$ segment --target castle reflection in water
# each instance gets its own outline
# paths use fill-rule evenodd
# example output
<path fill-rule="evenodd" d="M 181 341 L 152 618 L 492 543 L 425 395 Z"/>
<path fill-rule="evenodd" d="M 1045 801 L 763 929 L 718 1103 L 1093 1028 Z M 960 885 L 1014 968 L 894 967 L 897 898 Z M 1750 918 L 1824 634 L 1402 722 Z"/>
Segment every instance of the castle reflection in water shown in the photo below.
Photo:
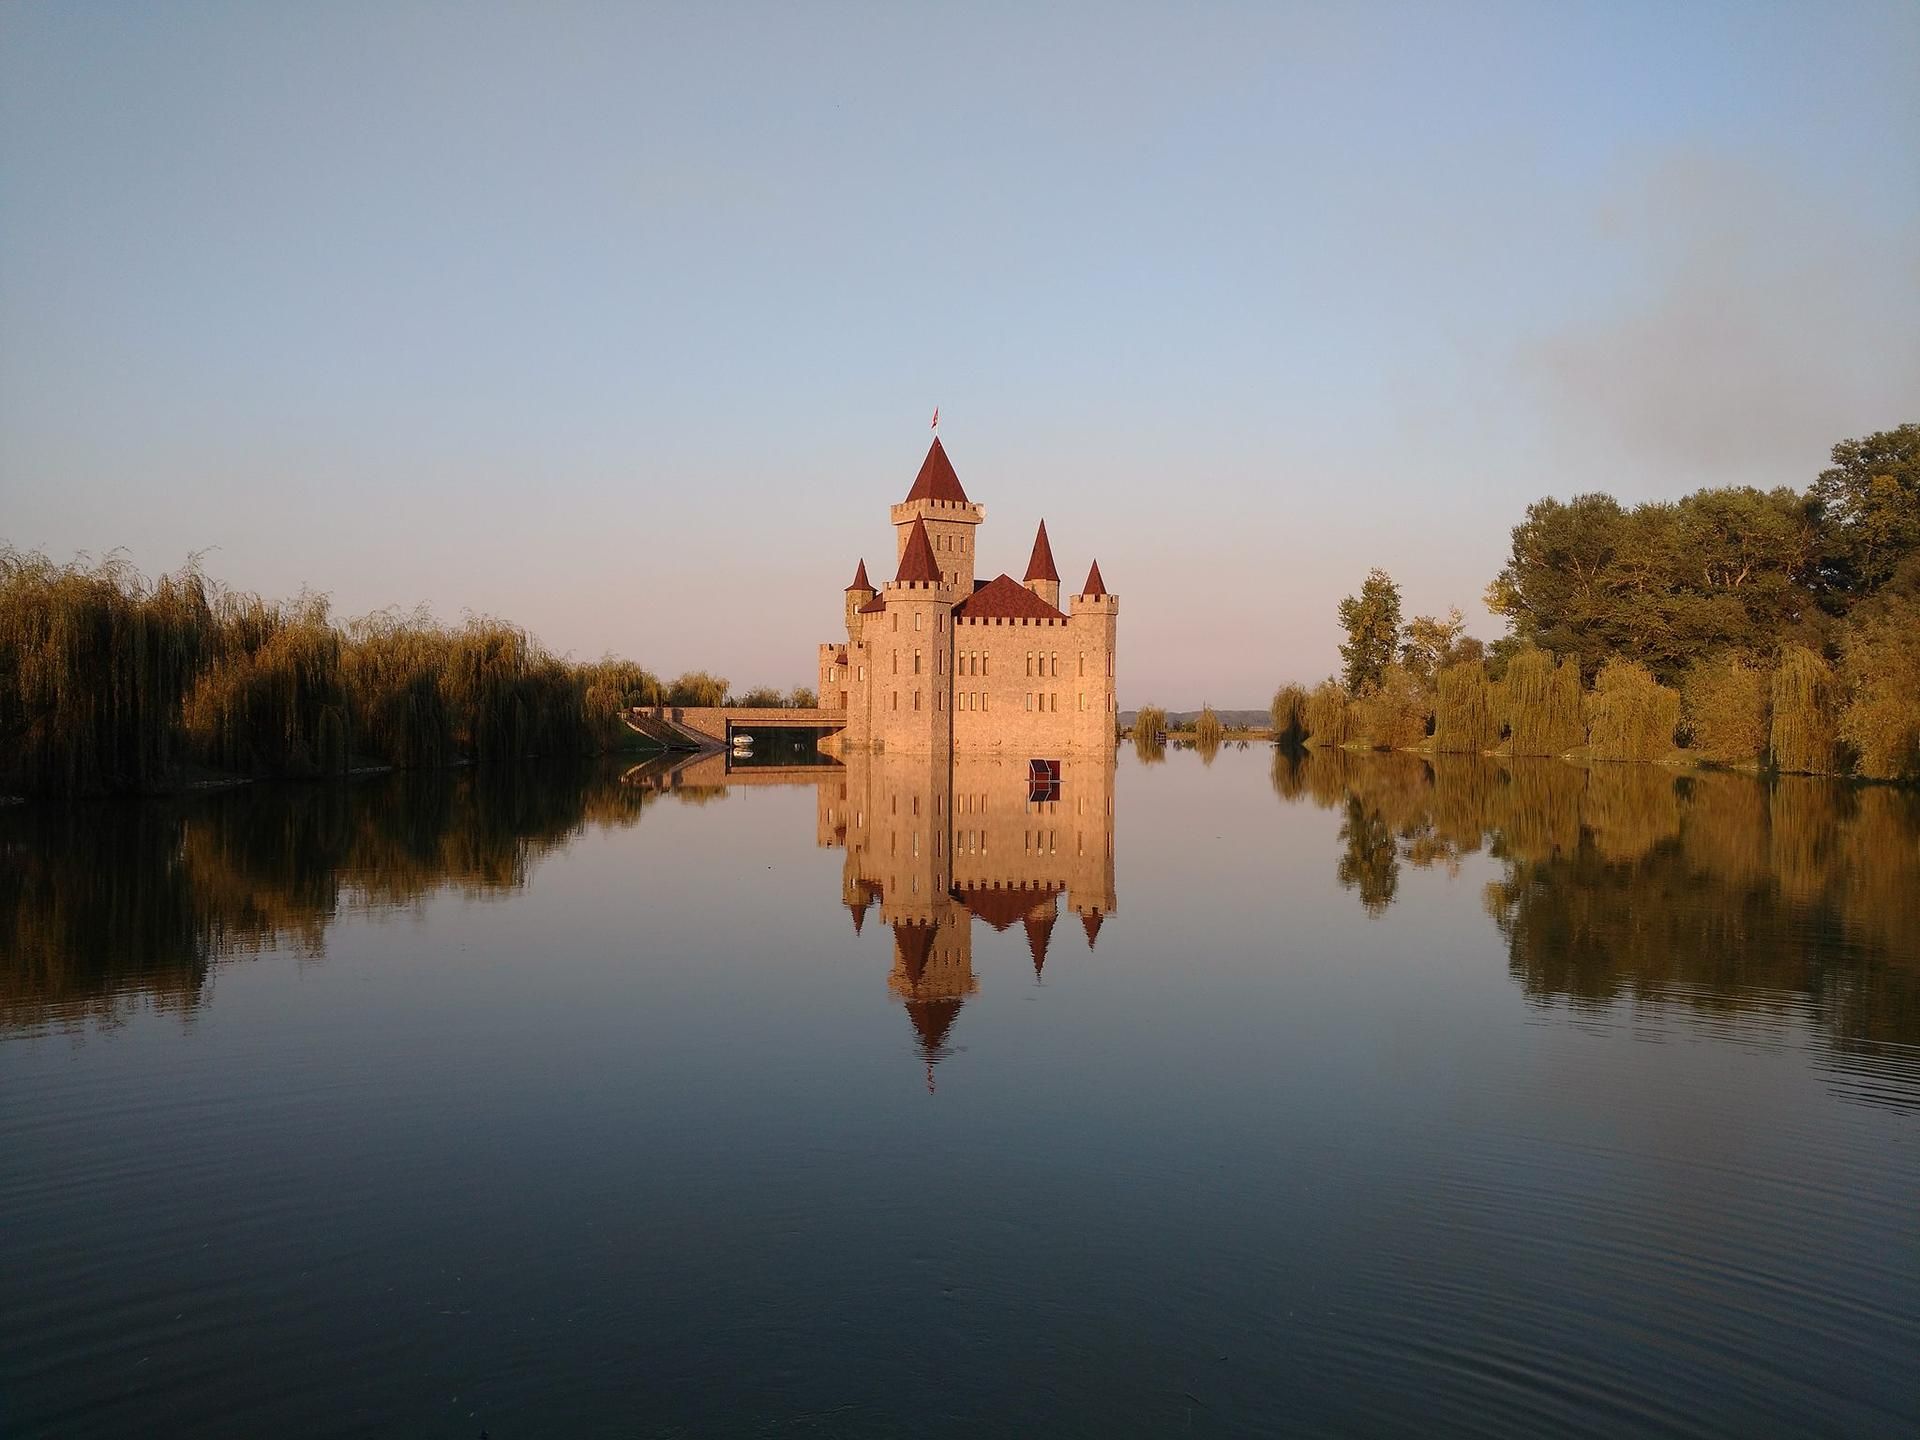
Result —
<path fill-rule="evenodd" d="M 959 754 L 905 755 L 853 750 L 834 766 L 738 764 L 724 754 L 631 773 L 635 782 L 683 794 L 754 784 L 813 784 L 816 788 L 818 845 L 843 850 L 841 897 L 857 936 L 875 919 L 891 931 L 893 958 L 887 984 L 907 1010 L 930 1087 L 962 1007 L 980 988 L 974 965 L 975 921 L 1001 932 L 1022 928 L 1036 978 L 1042 977 L 1064 915 L 1073 917 L 1063 942 L 1095 947 L 1104 921 L 1117 910 L 1114 875 L 1115 754 L 1110 750 L 1059 760 L 1057 777 L 1034 779 L 1027 759 Z"/>

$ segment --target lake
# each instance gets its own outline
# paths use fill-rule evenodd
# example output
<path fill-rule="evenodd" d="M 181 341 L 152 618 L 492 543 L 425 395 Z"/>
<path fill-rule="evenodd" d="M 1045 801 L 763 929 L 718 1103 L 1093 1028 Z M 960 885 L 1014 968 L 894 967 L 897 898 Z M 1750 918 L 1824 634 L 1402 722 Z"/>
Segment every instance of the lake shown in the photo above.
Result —
<path fill-rule="evenodd" d="M 385 777 L 0 816 L 0 1433 L 10 1437 L 1173 1435 L 1912 1435 L 1920 1432 L 1920 795 L 1813 780 L 1232 746 L 1068 761 L 1056 786 L 1032 785 L 1023 760 L 701 761 Z"/>

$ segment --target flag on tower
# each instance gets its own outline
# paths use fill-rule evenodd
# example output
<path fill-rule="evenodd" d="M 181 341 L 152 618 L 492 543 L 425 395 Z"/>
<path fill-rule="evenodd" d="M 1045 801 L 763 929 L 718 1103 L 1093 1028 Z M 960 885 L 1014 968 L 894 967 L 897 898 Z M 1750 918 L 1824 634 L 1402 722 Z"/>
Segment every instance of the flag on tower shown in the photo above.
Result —
<path fill-rule="evenodd" d="M 939 409 L 936 405 L 932 415 L 931 428 L 936 431 L 939 423 Z"/>

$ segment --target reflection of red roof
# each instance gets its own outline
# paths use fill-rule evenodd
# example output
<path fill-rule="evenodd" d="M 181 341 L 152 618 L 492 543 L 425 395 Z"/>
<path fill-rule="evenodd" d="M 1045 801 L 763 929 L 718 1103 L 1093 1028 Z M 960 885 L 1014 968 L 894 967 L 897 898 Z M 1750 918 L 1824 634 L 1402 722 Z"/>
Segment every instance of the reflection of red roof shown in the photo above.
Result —
<path fill-rule="evenodd" d="M 925 459 L 907 496 L 907 501 L 928 500 L 944 501 L 962 504 L 970 503 L 946 454 L 939 438 L 935 437 Z"/>
<path fill-rule="evenodd" d="M 1094 911 L 1082 912 L 1081 919 L 1090 950 L 1094 948 L 1104 917 L 1101 912 Z"/>
<path fill-rule="evenodd" d="M 944 1056 L 944 1041 L 956 1018 L 961 1002 L 957 999 L 925 1001 L 905 1001 L 905 1008 L 919 1037 L 923 1055 L 930 1063 Z M 929 1085 L 931 1089 L 931 1069 L 929 1069 Z"/>
<path fill-rule="evenodd" d="M 846 588 L 850 591 L 873 591 L 874 587 L 869 582 L 863 559 L 859 562 L 853 582 Z"/>
<path fill-rule="evenodd" d="M 1052 554 L 1044 520 L 1039 525 L 1024 580 L 1043 580 L 1058 583 L 1059 577 Z"/>
<path fill-rule="evenodd" d="M 910 984 L 919 986 L 932 951 L 936 931 L 933 926 L 896 923 L 892 928 L 903 968 Z"/>
<path fill-rule="evenodd" d="M 954 610 L 955 616 L 972 619 L 1012 619 L 1021 618 L 1063 620 L 1065 615 L 1006 574 L 1002 574 L 961 602 Z"/>
<path fill-rule="evenodd" d="M 1091 566 L 1085 588 L 1081 593 L 1090 596 L 1104 596 L 1108 593 L 1105 589 L 1103 580 L 1096 559 Z"/>
<path fill-rule="evenodd" d="M 853 924 L 856 935 L 861 933 L 869 904 L 868 898 L 863 894 L 859 894 L 856 899 L 845 902 L 852 916 Z"/>
<path fill-rule="evenodd" d="M 896 580 L 904 582 L 939 582 L 942 576 L 922 518 L 916 517 L 905 548 L 902 554 Z"/>
<path fill-rule="evenodd" d="M 986 922 L 996 931 L 1004 931 L 1019 922 L 1040 905 L 1050 903 L 1054 893 L 1050 890 L 1030 890 L 1003 888 L 956 889 L 951 892 L 970 914 Z"/>
<path fill-rule="evenodd" d="M 1036 977 L 1040 976 L 1045 962 L 1050 935 L 1059 914 L 1050 897 L 1046 908 L 1036 910 L 1025 918 L 1024 924 L 1033 961 Z"/>

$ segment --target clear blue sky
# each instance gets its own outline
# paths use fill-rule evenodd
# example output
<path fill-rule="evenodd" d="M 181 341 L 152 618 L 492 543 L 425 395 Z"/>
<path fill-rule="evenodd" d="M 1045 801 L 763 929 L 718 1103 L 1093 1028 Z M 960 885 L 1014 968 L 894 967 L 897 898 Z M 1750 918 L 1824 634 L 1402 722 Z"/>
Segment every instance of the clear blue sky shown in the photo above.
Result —
<path fill-rule="evenodd" d="M 1461 604 L 1482 634 L 1497 633 L 1477 602 L 1527 501 L 1593 487 L 1640 499 L 1715 483 L 1804 484 L 1835 439 L 1920 417 L 1920 4 L 1133 6 L 21 3 L 0 6 L 0 537 L 56 555 L 121 547 L 150 572 L 204 548 L 215 575 L 269 594 L 324 589 L 345 614 L 391 605 L 500 613 L 575 656 L 624 652 L 665 673 L 704 665 L 745 684 L 808 682 L 856 559 L 891 571 L 885 511 L 912 480 L 935 403 L 961 479 L 988 510 L 983 563 L 1018 573 L 1042 514 L 1070 586 L 1095 554 L 1122 601 L 1122 703 L 1260 705 L 1283 678 L 1316 679 L 1336 664 L 1333 606 L 1376 563 L 1400 579 L 1410 613 Z"/>

